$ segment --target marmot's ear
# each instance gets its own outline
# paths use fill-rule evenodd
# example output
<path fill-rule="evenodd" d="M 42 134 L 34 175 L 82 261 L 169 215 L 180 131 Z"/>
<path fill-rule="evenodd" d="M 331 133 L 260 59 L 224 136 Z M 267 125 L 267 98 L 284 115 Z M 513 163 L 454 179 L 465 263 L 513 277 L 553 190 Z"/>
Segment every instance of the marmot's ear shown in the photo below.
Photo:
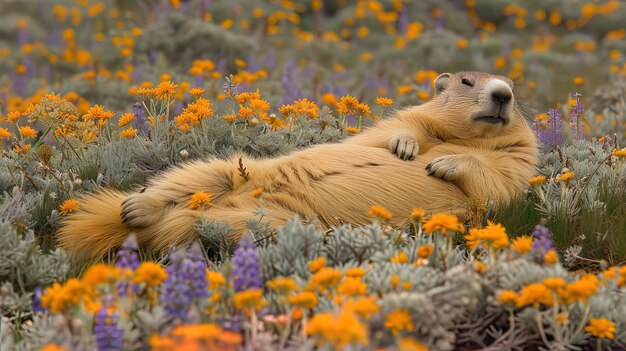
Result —
<path fill-rule="evenodd" d="M 435 83 L 436 93 L 438 95 L 445 90 L 447 86 L 449 83 L 451 75 L 450 73 L 442 73 L 435 79 Z"/>

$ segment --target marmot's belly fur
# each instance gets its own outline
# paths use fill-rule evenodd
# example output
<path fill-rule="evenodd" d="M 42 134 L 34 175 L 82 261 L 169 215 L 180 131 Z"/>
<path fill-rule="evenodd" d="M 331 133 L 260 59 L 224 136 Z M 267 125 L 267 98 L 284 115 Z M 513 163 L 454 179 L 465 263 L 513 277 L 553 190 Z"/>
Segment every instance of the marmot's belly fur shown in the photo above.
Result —
<path fill-rule="evenodd" d="M 391 225 L 401 226 L 408 218 L 413 207 L 420 207 L 432 212 L 460 213 L 465 211 L 470 197 L 489 198 L 492 191 L 511 186 L 506 184 L 495 184 L 480 194 L 468 194 L 453 183 L 428 176 L 425 168 L 432 160 L 450 151 L 434 148 L 410 163 L 391 156 L 386 149 L 344 144 L 331 144 L 318 146 L 275 159 L 259 160 L 244 158 L 243 164 L 248 174 L 247 182 L 240 174 L 238 158 L 195 163 L 166 172 L 160 179 L 174 175 L 177 181 L 171 185 L 181 189 L 188 189 L 187 195 L 200 190 L 216 194 L 212 201 L 214 205 L 202 212 L 188 208 L 188 202 L 170 203 L 166 193 L 124 193 L 108 190 L 80 198 L 81 210 L 69 215 L 59 231 L 61 246 L 66 250 L 91 257 L 101 257 L 111 249 L 120 246 L 131 232 L 136 233 L 139 245 L 153 252 L 166 250 L 172 245 L 187 242 L 195 237 L 195 228 L 201 218 L 227 223 L 233 228 L 231 235 L 235 241 L 246 233 L 248 220 L 259 220 L 255 213 L 261 205 L 268 214 L 264 219 L 275 228 L 283 225 L 297 213 L 301 218 L 326 228 L 345 223 L 364 225 L 370 221 L 367 212 L 372 205 L 381 205 L 394 215 Z M 146 207 L 146 223 L 132 227 L 122 222 L 120 215 L 122 202 L 128 199 Z M 264 190 L 261 199 L 256 199 L 249 193 L 261 186 Z M 507 192 L 503 191 L 500 200 L 508 200 Z M 197 188 L 192 184 L 203 182 L 205 187 Z"/>

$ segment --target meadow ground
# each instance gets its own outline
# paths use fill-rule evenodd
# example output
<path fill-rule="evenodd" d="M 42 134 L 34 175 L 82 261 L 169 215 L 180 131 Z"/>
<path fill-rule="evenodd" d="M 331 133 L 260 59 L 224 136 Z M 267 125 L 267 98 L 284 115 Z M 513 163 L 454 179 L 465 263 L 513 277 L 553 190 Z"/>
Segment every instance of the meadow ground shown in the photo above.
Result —
<path fill-rule="evenodd" d="M 626 132 L 626 7 L 622 1 L 388 0 L 268 0 L 169 0 L 121 1 L 123 0 L 0 1 L 0 192 L 0 350 L 26 350 L 221 350 L 260 349 L 519 350 L 544 349 L 626 350 L 626 149 L 622 146 Z M 255 222 L 249 225 L 255 241 L 227 242 L 225 225 L 204 221 L 198 224 L 198 241 L 162 257 L 147 256 L 130 239 L 103 262 L 88 262 L 71 257 L 56 246 L 55 232 L 64 215 L 82 209 L 77 196 L 103 188 L 134 189 L 162 170 L 185 161 L 242 151 L 258 157 L 272 157 L 320 143 L 335 142 L 358 132 L 399 108 L 426 102 L 433 96 L 433 80 L 440 72 L 482 71 L 515 77 L 517 95 L 542 146 L 537 175 L 516 201 L 498 208 L 488 203 L 477 206 L 474 227 L 447 214 L 425 213 L 416 207 L 406 228 L 390 228 L 386 223 L 393 214 L 374 206 L 371 225 L 358 228 L 343 226 L 324 233 L 295 221 L 275 234 Z M 198 194 L 195 207 L 210 207 L 210 196 Z"/>

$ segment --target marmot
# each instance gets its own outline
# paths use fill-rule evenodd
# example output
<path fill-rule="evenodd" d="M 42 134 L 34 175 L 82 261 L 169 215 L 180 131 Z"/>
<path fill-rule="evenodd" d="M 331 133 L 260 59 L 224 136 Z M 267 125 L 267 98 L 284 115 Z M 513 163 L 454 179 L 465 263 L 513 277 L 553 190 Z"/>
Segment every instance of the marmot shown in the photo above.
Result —
<path fill-rule="evenodd" d="M 499 203 L 506 202 L 525 187 L 527 181 L 534 173 L 537 154 L 536 140 L 519 109 L 513 93 L 513 82 L 506 77 L 474 72 L 442 73 L 435 81 L 437 95 L 429 102 L 397 112 L 394 116 L 341 143 L 319 145 L 277 158 L 260 160 L 237 156 L 227 160 L 198 161 L 174 168 L 153 179 L 143 191 L 129 193 L 107 190 L 80 198 L 81 209 L 67 216 L 58 232 L 62 248 L 82 256 L 100 257 L 121 244 L 131 232 L 135 233 L 140 246 L 151 252 L 159 252 L 194 238 L 196 226 L 201 218 L 229 223 L 232 239 L 237 241 L 247 230 L 247 221 L 260 219 L 255 213 L 261 205 L 267 214 L 262 218 L 273 228 L 282 226 L 296 215 L 325 229 L 344 223 L 363 225 L 370 221 L 367 212 L 373 204 L 383 206 L 394 215 L 391 225 L 402 226 L 415 206 L 431 212 L 461 213 L 467 210 L 467 202 L 493 200 Z M 201 212 L 187 207 L 191 196 L 198 191 L 214 194 L 211 206 Z M 264 192 L 260 199 L 253 197 L 250 192 L 261 187 Z M 241 173 L 239 161 L 247 169 Z"/>

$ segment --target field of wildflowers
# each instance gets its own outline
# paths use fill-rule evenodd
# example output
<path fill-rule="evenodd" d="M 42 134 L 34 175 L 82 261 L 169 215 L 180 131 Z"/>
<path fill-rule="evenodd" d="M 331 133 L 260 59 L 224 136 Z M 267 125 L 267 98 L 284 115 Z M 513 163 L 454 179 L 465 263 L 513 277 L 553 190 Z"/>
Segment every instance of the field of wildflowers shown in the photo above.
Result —
<path fill-rule="evenodd" d="M 626 29 L 626 5 L 621 1 L 508 0 L 267 0 L 106 0 L 10 1 L 0 1 L 0 312 L 0 350 L 274 350 L 278 349 L 499 350 L 626 350 L 626 158 Z M 56 247 L 55 231 L 65 214 L 83 210 L 77 196 L 106 187 L 126 190 L 138 187 L 163 169 L 186 161 L 241 151 L 260 157 L 278 156 L 315 144 L 339 141 L 401 108 L 431 99 L 434 78 L 443 71 L 477 70 L 516 77 L 516 92 L 542 145 L 537 174 L 517 201 L 501 207 L 481 203 L 470 226 L 447 214 L 427 213 L 416 207 L 406 228 L 390 228 L 387 223 L 393 214 L 375 205 L 370 211 L 372 225 L 356 228 L 345 225 L 324 233 L 295 221 L 274 234 L 258 223 L 249 223 L 253 239 L 226 243 L 224 225 L 214 222 L 198 223 L 198 241 L 159 257 L 145 255 L 131 236 L 119 250 L 100 262 L 79 261 Z M 210 206 L 210 194 L 197 193 L 190 207 Z"/>

